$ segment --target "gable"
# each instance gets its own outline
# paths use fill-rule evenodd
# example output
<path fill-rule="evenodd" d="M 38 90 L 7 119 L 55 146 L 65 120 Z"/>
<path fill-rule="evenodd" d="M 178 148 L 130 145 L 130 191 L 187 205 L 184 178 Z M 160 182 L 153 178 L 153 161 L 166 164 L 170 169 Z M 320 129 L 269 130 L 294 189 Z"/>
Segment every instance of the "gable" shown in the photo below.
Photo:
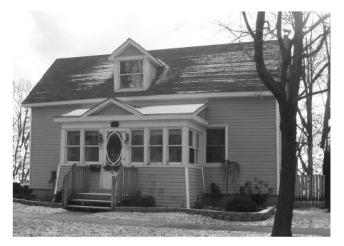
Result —
<path fill-rule="evenodd" d="M 124 50 L 117 55 L 118 57 L 123 56 L 140 56 L 144 55 L 140 50 L 132 45 L 128 45 Z"/>
<path fill-rule="evenodd" d="M 95 116 L 112 115 L 133 115 L 132 113 L 122 108 L 117 105 L 113 104 L 110 104 L 108 105 L 102 109 L 91 114 L 91 116 Z"/>

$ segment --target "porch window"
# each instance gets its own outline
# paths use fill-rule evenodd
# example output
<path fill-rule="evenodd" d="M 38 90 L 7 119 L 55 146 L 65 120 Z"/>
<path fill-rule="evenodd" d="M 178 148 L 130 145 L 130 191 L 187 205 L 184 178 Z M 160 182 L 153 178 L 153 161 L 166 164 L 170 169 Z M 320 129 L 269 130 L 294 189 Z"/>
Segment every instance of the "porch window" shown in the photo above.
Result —
<path fill-rule="evenodd" d="M 225 159 L 225 128 L 216 128 L 212 129 L 207 129 L 206 134 L 207 132 L 206 141 L 206 161 L 210 163 L 223 162 Z"/>
<path fill-rule="evenodd" d="M 143 61 L 142 59 L 140 60 L 136 60 L 120 61 L 120 88 L 143 88 Z"/>
<path fill-rule="evenodd" d="M 97 131 L 85 131 L 85 162 L 98 162 L 99 160 L 99 151 L 98 138 L 99 132 Z"/>
<path fill-rule="evenodd" d="M 189 130 L 189 163 L 190 163 L 194 164 L 199 162 L 199 133 L 193 130 Z"/>
<path fill-rule="evenodd" d="M 143 162 L 144 156 L 144 131 L 142 130 L 132 130 L 131 135 L 131 161 L 134 162 Z"/>
<path fill-rule="evenodd" d="M 169 129 L 168 148 L 169 159 L 168 157 L 169 162 L 181 162 L 182 156 L 182 134 L 181 129 Z"/>
<path fill-rule="evenodd" d="M 150 143 L 149 150 L 150 162 L 162 162 L 163 148 L 163 133 L 162 129 L 153 129 L 151 130 L 150 131 Z"/>
<path fill-rule="evenodd" d="M 74 161 L 79 162 L 80 160 L 80 131 L 67 131 L 67 137 L 66 150 L 67 162 L 71 162 Z"/>

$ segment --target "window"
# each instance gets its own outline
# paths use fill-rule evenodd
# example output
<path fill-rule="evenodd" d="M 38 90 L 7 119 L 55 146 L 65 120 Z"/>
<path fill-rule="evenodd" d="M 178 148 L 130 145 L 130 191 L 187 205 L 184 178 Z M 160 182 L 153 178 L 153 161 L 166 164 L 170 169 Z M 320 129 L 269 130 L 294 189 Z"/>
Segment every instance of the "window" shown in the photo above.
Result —
<path fill-rule="evenodd" d="M 97 131 L 85 131 L 85 162 L 98 162 L 99 160 L 99 151 L 98 138 L 99 132 Z"/>
<path fill-rule="evenodd" d="M 190 163 L 194 164 L 199 162 L 199 133 L 193 130 L 189 130 L 189 163 Z"/>
<path fill-rule="evenodd" d="M 74 161 L 79 162 L 80 160 L 80 131 L 67 131 L 67 138 L 66 151 L 67 161 L 69 162 Z"/>
<path fill-rule="evenodd" d="M 168 161 L 171 162 L 181 162 L 182 156 L 182 138 L 181 129 L 169 129 L 168 148 L 168 154 L 169 156 Z"/>
<path fill-rule="evenodd" d="M 225 128 L 215 128 L 213 129 L 207 129 L 206 151 L 206 161 L 210 163 L 213 162 L 223 162 L 225 159 Z"/>
<path fill-rule="evenodd" d="M 120 61 L 120 88 L 143 88 L 143 60 L 129 60 L 127 61 Z"/>
<path fill-rule="evenodd" d="M 162 162 L 163 140 L 162 133 L 163 135 L 162 129 L 154 129 L 150 130 L 150 143 L 149 150 L 150 162 Z"/>
<path fill-rule="evenodd" d="M 144 154 L 144 131 L 142 130 L 132 130 L 131 137 L 131 161 L 134 162 L 143 162 Z"/>

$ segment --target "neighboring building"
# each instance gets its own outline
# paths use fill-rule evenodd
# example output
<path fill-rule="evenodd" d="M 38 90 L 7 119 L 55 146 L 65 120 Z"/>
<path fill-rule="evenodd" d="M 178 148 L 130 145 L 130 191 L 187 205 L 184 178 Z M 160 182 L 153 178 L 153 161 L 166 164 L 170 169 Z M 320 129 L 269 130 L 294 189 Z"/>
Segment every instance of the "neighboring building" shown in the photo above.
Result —
<path fill-rule="evenodd" d="M 221 163 L 225 160 L 237 161 L 242 169 L 237 186 L 230 185 L 231 194 L 241 184 L 256 177 L 268 183 L 276 195 L 278 191 L 280 151 L 279 121 L 278 104 L 272 95 L 260 80 L 256 72 L 253 58 L 253 43 L 239 43 L 168 49 L 147 51 L 130 38 L 111 54 L 105 55 L 57 59 L 24 101 L 23 105 L 32 109 L 31 130 L 31 147 L 30 186 L 39 197 L 50 193 L 52 188 L 57 192 L 62 188 L 63 178 L 73 164 L 82 165 L 100 165 L 120 163 L 125 166 L 137 166 L 136 184 L 141 193 L 154 196 L 157 206 L 184 207 L 191 207 L 198 195 L 209 191 L 210 183 L 214 182 L 225 192 Z M 89 172 L 86 181 L 88 192 L 101 192 L 111 187 L 111 173 L 101 168 L 97 171 Z M 265 58 L 268 69 L 277 74 L 279 65 L 278 45 L 275 41 L 265 43 Z M 55 170 L 57 181 L 55 187 L 51 186 L 51 174 Z"/>

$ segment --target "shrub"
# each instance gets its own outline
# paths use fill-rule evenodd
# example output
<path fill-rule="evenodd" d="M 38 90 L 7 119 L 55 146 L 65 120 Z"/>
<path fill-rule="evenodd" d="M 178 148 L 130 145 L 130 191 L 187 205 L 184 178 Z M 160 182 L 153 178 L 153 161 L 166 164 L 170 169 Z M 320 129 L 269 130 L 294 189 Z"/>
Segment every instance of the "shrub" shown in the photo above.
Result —
<path fill-rule="evenodd" d="M 119 206 L 127 206 L 146 207 L 154 207 L 155 205 L 155 200 L 153 196 L 145 195 L 141 195 L 141 193 L 139 190 L 135 195 L 135 196 L 121 200 L 118 205 Z"/>
<path fill-rule="evenodd" d="M 62 201 L 62 190 L 58 191 L 54 196 L 54 200 L 53 198 L 54 202 L 61 203 Z"/>
<path fill-rule="evenodd" d="M 203 208 L 203 203 L 202 199 L 198 194 L 196 200 L 194 203 L 192 207 L 192 208 L 199 209 Z"/>
<path fill-rule="evenodd" d="M 225 204 L 225 209 L 226 211 L 243 212 L 253 212 L 258 211 L 258 206 L 255 201 L 250 198 L 249 196 L 243 195 L 240 195 L 236 196 L 230 200 Z"/>
<path fill-rule="evenodd" d="M 213 181 L 210 185 L 211 197 L 214 198 L 221 198 L 222 196 L 222 194 L 218 185 L 216 185 Z"/>
<path fill-rule="evenodd" d="M 30 200 L 35 198 L 35 195 L 32 194 L 33 190 L 28 187 L 30 186 L 24 185 L 26 186 L 21 186 L 19 183 L 13 182 L 13 196 L 14 198 L 25 199 Z"/>
<path fill-rule="evenodd" d="M 255 177 L 253 181 L 254 182 L 246 181 L 244 185 L 240 187 L 240 194 L 243 195 L 250 197 L 252 200 L 256 202 L 258 206 L 264 206 L 268 198 L 272 193 L 272 188 L 269 188 L 269 185 L 261 180 L 256 179 Z"/>

